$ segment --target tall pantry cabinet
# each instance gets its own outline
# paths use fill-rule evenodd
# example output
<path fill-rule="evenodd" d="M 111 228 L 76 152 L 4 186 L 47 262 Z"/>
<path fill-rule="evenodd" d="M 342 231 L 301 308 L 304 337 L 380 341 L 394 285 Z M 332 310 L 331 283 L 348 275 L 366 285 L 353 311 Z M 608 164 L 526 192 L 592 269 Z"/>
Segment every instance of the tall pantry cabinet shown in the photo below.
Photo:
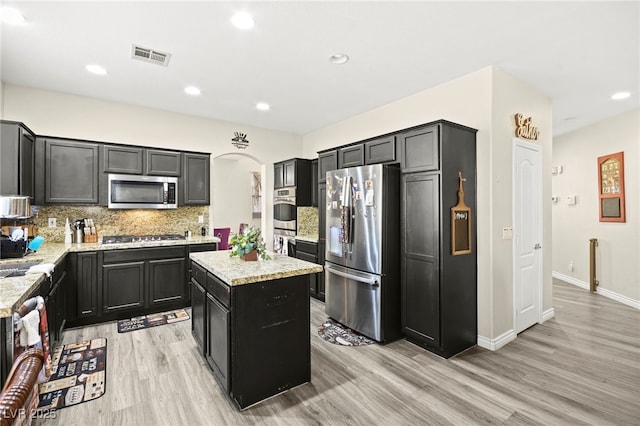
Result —
<path fill-rule="evenodd" d="M 476 194 L 476 130 L 445 121 L 439 121 L 404 131 L 396 135 L 402 173 L 401 196 L 401 316 L 403 333 L 409 341 L 446 358 L 477 344 L 477 293 Z M 458 204 L 459 174 L 463 177 L 464 202 L 470 209 L 470 226 L 455 228 L 458 233 L 468 245 L 467 250 L 452 254 L 452 208 Z"/>

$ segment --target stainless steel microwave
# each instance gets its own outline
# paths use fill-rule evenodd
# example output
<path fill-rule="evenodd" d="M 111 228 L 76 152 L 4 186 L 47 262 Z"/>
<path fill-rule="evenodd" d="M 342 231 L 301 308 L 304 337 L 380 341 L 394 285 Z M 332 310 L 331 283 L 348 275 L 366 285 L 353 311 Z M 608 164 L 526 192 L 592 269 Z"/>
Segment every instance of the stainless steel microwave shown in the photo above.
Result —
<path fill-rule="evenodd" d="M 115 209 L 166 209 L 177 208 L 177 193 L 178 179 L 175 177 L 151 176 L 115 174 L 109 174 L 108 183 L 108 208 Z"/>

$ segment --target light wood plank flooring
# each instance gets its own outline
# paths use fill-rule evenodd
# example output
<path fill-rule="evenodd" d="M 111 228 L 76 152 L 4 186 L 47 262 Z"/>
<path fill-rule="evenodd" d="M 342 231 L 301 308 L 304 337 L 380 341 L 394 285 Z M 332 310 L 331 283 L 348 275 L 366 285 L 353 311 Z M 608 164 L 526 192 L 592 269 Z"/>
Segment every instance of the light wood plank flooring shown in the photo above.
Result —
<path fill-rule="evenodd" d="M 449 360 L 442 359 L 403 340 L 383 346 L 343 347 L 324 342 L 317 336 L 317 327 L 326 317 L 323 303 L 311 300 L 312 382 L 270 399 L 242 412 L 236 410 L 221 391 L 197 350 L 190 332 L 190 321 L 118 335 L 115 323 L 65 331 L 64 343 L 99 337 L 108 338 L 108 368 L 106 393 L 102 398 L 58 411 L 56 419 L 33 421 L 42 425 L 321 425 L 439 425 L 452 424 L 565 425 L 569 424 L 622 425 L 640 423 L 640 312 L 631 308 L 565 283 L 554 281 L 555 318 L 527 330 L 514 341 L 494 352 L 475 347 Z"/>

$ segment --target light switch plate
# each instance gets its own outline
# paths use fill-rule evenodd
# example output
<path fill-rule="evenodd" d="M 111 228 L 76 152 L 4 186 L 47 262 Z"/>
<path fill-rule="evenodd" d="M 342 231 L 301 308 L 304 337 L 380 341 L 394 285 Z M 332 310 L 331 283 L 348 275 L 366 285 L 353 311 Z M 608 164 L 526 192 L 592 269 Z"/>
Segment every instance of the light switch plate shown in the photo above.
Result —
<path fill-rule="evenodd" d="M 204 224 L 204 217 L 203 215 L 199 215 L 198 218 L 198 223 L 202 224 L 203 222 Z"/>
<path fill-rule="evenodd" d="M 502 238 L 505 240 L 511 240 L 513 237 L 513 231 L 512 227 L 508 226 L 507 227 L 503 227 L 502 234 Z"/>

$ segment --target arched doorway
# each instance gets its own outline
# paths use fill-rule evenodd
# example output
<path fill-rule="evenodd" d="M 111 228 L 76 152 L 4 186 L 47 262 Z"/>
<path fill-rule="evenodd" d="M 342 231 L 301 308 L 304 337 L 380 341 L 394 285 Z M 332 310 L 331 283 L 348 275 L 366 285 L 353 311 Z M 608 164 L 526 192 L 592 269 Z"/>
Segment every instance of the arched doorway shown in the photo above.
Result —
<path fill-rule="evenodd" d="M 267 229 L 266 200 L 264 188 L 266 166 L 261 161 L 252 155 L 241 153 L 225 153 L 213 158 L 211 177 L 212 197 L 210 209 L 210 229 L 230 227 L 233 234 L 238 231 L 240 223 L 245 223 L 260 228 L 263 233 L 263 239 L 267 242 Z"/>

